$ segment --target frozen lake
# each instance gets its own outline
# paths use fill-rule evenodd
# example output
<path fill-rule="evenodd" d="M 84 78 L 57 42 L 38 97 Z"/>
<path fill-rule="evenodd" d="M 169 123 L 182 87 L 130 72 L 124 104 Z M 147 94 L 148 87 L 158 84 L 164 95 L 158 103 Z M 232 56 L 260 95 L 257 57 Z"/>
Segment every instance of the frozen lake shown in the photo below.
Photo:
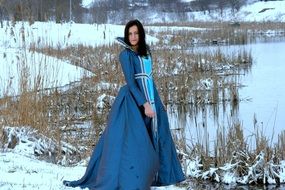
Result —
<path fill-rule="evenodd" d="M 244 77 L 243 82 L 246 86 L 240 90 L 240 97 L 248 97 L 252 100 L 248 102 L 241 102 L 239 109 L 239 116 L 245 127 L 249 132 L 253 132 L 253 116 L 256 114 L 257 121 L 265 134 L 269 135 L 270 139 L 273 134 L 273 141 L 277 140 L 277 135 L 283 130 L 285 129 L 285 119 L 284 115 L 285 111 L 285 101 L 284 97 L 285 87 L 284 83 L 285 63 L 285 56 L 284 52 L 285 46 L 285 41 L 280 42 L 262 43 L 248 45 L 252 52 L 255 61 L 251 73 L 250 73 Z"/>
<path fill-rule="evenodd" d="M 228 53 L 239 50 L 246 50 L 251 51 L 253 59 L 253 65 L 250 71 L 239 77 L 238 81 L 245 86 L 238 89 L 240 101 L 237 110 L 234 110 L 230 105 L 226 105 L 226 109 L 221 105 L 218 106 L 218 115 L 214 114 L 212 106 L 206 106 L 205 112 L 200 111 L 196 116 L 190 116 L 190 113 L 170 113 L 170 121 L 173 126 L 186 126 L 185 131 L 187 140 L 192 143 L 199 142 L 203 139 L 208 137 L 211 147 L 216 138 L 216 132 L 218 127 L 223 127 L 227 128 L 233 122 L 238 121 L 242 124 L 244 131 L 244 137 L 248 139 L 249 146 L 254 140 L 254 136 L 247 138 L 252 135 L 255 131 L 254 122 L 254 118 L 256 118 L 255 126 L 258 126 L 258 130 L 264 134 L 268 139 L 271 144 L 277 142 L 278 135 L 285 128 L 285 119 L 284 115 L 285 111 L 285 100 L 282 95 L 284 94 L 285 90 L 284 80 L 285 66 L 285 56 L 284 52 L 285 46 L 285 39 L 277 41 L 271 42 L 261 42 L 244 45 L 216 46 L 205 48 L 201 48 L 207 51 L 214 51 L 219 47 L 223 52 Z"/>

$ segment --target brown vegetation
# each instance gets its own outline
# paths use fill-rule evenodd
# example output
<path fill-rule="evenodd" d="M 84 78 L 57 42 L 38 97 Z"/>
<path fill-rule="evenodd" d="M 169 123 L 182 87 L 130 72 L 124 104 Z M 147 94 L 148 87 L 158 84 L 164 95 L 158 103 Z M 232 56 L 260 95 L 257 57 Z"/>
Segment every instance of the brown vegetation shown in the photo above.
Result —
<path fill-rule="evenodd" d="M 114 97 L 124 80 L 118 60 L 118 54 L 121 49 L 116 43 L 108 46 L 94 47 L 88 47 L 81 45 L 69 47 L 63 49 L 50 47 L 39 48 L 35 46 L 29 51 L 35 51 L 62 59 L 68 60 L 73 64 L 84 68 L 96 74 L 91 78 L 83 78 L 81 82 L 70 85 L 68 90 L 62 91 L 56 87 L 52 89 L 44 90 L 40 89 L 41 84 L 37 84 L 32 90 L 28 90 L 25 79 L 25 70 L 23 70 L 21 95 L 14 97 L 6 96 L 0 99 L 0 126 L 30 126 L 61 144 L 61 140 L 78 146 L 83 144 L 87 146 L 86 156 L 92 150 L 104 128 L 109 110 L 112 102 L 108 100 L 104 101 L 104 109 L 99 111 L 96 105 L 97 98 L 104 93 Z M 155 65 L 155 80 L 162 98 L 167 105 L 176 105 L 181 107 L 190 105 L 190 109 L 181 109 L 179 113 L 184 113 L 189 111 L 194 119 L 199 110 L 205 109 L 205 105 L 210 105 L 215 109 L 221 104 L 230 103 L 235 110 L 240 101 L 238 91 L 241 84 L 237 82 L 236 78 L 250 69 L 253 62 L 251 52 L 241 50 L 231 55 L 224 54 L 218 47 L 216 51 L 196 51 L 196 46 L 207 45 L 216 45 L 220 43 L 245 43 L 249 41 L 248 30 L 259 30 L 259 24 L 254 27 L 254 23 L 242 23 L 236 31 L 240 31 L 236 35 L 232 35 L 236 30 L 227 23 L 192 23 L 191 26 L 199 27 L 204 26 L 205 28 L 212 27 L 212 30 L 198 31 L 188 31 L 188 30 L 157 32 L 150 30 L 147 31 L 159 38 L 160 42 L 153 47 L 153 58 Z M 215 142 L 214 158 L 210 155 L 208 141 L 187 144 L 185 134 L 185 126 L 173 133 L 179 149 L 189 157 L 201 155 L 205 170 L 212 165 L 219 166 L 231 160 L 234 154 L 245 152 L 250 153 L 243 132 L 241 123 L 229 123 L 229 126 L 223 126 L 217 130 L 217 138 Z M 260 151 L 264 150 L 268 160 L 274 155 L 277 155 L 284 159 L 284 153 L 285 137 L 284 133 L 280 134 L 278 146 L 270 146 L 262 133 L 256 130 L 256 150 L 252 153 L 258 155 Z M 83 129 L 78 129 L 76 124 L 92 120 L 92 127 Z M 99 82 L 105 82 L 111 85 L 105 88 L 98 88 Z M 273 23 L 267 23 L 262 27 L 278 27 L 282 27 Z M 198 134 L 196 139 L 202 139 Z"/>

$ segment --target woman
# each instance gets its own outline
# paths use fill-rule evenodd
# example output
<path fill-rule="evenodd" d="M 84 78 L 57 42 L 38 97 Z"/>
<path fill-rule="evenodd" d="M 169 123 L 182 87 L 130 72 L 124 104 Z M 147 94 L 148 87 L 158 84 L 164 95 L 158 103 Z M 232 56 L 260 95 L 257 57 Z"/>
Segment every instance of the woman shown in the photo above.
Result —
<path fill-rule="evenodd" d="M 119 58 L 127 84 L 121 88 L 112 106 L 107 126 L 92 154 L 84 176 L 79 181 L 64 181 L 65 186 L 78 187 L 100 190 L 148 190 L 152 186 L 160 186 L 174 184 L 184 180 L 184 176 L 176 152 L 170 132 L 167 114 L 161 101 L 152 78 L 152 60 L 151 55 L 145 41 L 145 32 L 141 23 L 137 20 L 131 20 L 126 25 L 124 34 L 124 38 L 116 38 L 124 46 L 124 50 L 120 54 Z"/>

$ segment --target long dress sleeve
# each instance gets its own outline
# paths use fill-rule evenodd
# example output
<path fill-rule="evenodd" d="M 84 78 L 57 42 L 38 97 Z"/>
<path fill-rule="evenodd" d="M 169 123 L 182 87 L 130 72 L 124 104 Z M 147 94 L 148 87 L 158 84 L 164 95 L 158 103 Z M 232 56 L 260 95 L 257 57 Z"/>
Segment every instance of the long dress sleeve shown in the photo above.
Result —
<path fill-rule="evenodd" d="M 141 106 L 146 102 L 146 98 L 145 97 L 138 87 L 135 80 L 134 66 L 131 60 L 130 53 L 132 53 L 127 50 L 125 50 L 121 52 L 119 58 L 122 68 L 125 78 L 127 85 L 129 88 L 135 100 L 139 106 Z"/>

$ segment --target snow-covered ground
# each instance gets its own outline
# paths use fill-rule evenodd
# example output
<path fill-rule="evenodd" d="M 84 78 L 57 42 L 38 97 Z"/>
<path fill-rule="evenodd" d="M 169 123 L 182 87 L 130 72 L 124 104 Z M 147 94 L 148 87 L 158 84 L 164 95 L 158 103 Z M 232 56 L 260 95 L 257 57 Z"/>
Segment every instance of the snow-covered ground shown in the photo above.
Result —
<path fill-rule="evenodd" d="M 63 189 L 68 189 L 63 186 L 62 183 L 63 178 L 68 178 L 72 179 L 75 178 L 79 178 L 83 173 L 86 168 L 82 166 L 72 167 L 64 167 L 54 164 L 48 163 L 44 161 L 37 160 L 36 158 L 25 155 L 11 151 L 13 152 L 0 152 L 0 176 L 1 174 L 0 183 L 0 190 L 21 190 L 25 189 L 29 190 L 36 189 L 56 190 Z M 79 187 L 75 189 L 80 189 Z"/>
<path fill-rule="evenodd" d="M 285 1 L 269 1 L 265 2 L 257 2 L 241 8 L 236 17 L 240 19 L 238 20 L 251 21 L 258 21 L 256 22 L 263 21 L 280 21 L 284 22 L 285 20 Z"/>
<path fill-rule="evenodd" d="M 61 183 L 65 179 L 79 179 L 84 174 L 86 167 L 81 165 L 73 167 L 65 167 L 43 161 L 13 152 L 2 152 L 0 155 L 0 190 L 24 190 L 22 189 L 30 190 L 34 190 L 38 189 L 45 190 L 64 190 L 71 189 L 78 190 L 81 188 L 72 188 L 66 187 Z M 153 187 L 152 190 L 182 190 L 187 188 L 181 188 L 173 186 L 167 186 L 165 187 Z"/>
<path fill-rule="evenodd" d="M 25 78 L 28 82 L 31 89 L 38 85 L 43 89 L 48 89 L 54 87 L 61 87 L 75 81 L 79 81 L 84 76 L 91 76 L 95 74 L 78 67 L 70 64 L 69 61 L 62 60 L 39 53 L 30 51 L 27 49 L 34 46 L 41 47 L 45 47 L 49 46 L 59 48 L 64 48 L 68 46 L 76 46 L 80 44 L 87 46 L 97 46 L 111 44 L 115 42 L 115 38 L 119 36 L 123 36 L 124 30 L 124 25 L 100 24 L 83 24 L 71 23 L 58 24 L 51 22 L 36 22 L 31 25 L 26 22 L 17 22 L 14 26 L 9 22 L 4 22 L 4 27 L 0 29 L 0 97 L 4 95 L 19 95 L 19 88 L 23 74 L 26 74 Z M 146 30 L 158 31 L 165 30 L 198 30 L 198 28 L 188 27 L 165 27 L 153 26 L 151 27 L 146 27 Z M 147 35 L 147 40 L 149 44 L 158 43 L 158 39 L 152 36 Z M 26 73 L 22 73 L 25 69 Z"/>
<path fill-rule="evenodd" d="M 20 89 L 21 84 L 22 84 L 26 81 L 22 81 L 26 79 L 29 85 L 28 89 L 49 89 L 55 87 L 62 87 L 72 82 L 78 81 L 84 76 L 90 76 L 94 74 L 81 68 L 70 64 L 69 65 L 68 61 L 63 61 L 40 53 L 36 53 L 9 48 L 4 50 L 0 47 L 0 54 L 5 55 L 0 57 L 0 98 L 4 95 L 19 95 L 21 90 Z"/>
<path fill-rule="evenodd" d="M 62 184 L 62 180 L 67 179 L 79 179 L 84 174 L 86 167 L 81 165 L 73 167 L 65 167 L 39 160 L 33 157 L 28 156 L 16 152 L 11 151 L 7 152 L 0 152 L 0 189 L 3 190 L 66 190 L 71 189 L 78 190 L 81 188 L 72 188 L 66 187 Z M 180 188 L 173 186 L 166 187 L 152 188 L 152 190 L 182 190 L 186 188 Z"/>
<path fill-rule="evenodd" d="M 50 156 L 55 150 L 57 145 L 51 139 L 39 134 L 34 130 L 28 127 L 5 127 L 4 130 L 8 137 L 4 143 L 4 149 L 0 153 L 0 190 L 34 190 L 38 189 L 45 190 L 66 190 L 71 189 L 78 190 L 81 188 L 75 188 L 65 187 L 62 183 L 63 180 L 76 180 L 83 176 L 88 162 L 88 158 L 81 161 L 72 167 L 66 167 L 59 165 L 46 162 L 47 161 L 39 160 L 35 155 L 35 151 L 39 155 L 48 153 Z M 77 149 L 68 143 L 64 143 L 62 150 L 66 152 L 77 151 Z M 184 189 L 173 186 L 168 186 L 166 187 L 153 187 L 152 190 L 166 190 L 170 189 L 177 190 L 182 190 Z M 13 143 L 13 138 L 18 139 L 18 144 L 12 149 L 7 147 Z M 60 161 L 63 165 L 66 160 L 66 156 Z M 0 140 L 2 137 L 0 133 Z"/>
<path fill-rule="evenodd" d="M 46 80 L 43 84 L 42 88 L 46 88 L 65 85 L 71 82 L 79 80 L 84 76 L 93 74 L 75 66 L 70 65 L 68 61 L 64 61 L 51 57 L 37 53 L 30 53 L 26 48 L 35 45 L 40 47 L 44 47 L 48 45 L 61 48 L 72 45 L 83 44 L 92 46 L 113 43 L 115 37 L 123 35 L 124 26 L 107 24 L 99 25 L 95 24 L 91 25 L 85 24 L 57 24 L 50 22 L 45 23 L 37 22 L 31 25 L 27 23 L 18 23 L 14 26 L 10 25 L 6 25 L 0 29 L 0 97 L 6 93 L 18 94 L 19 81 L 21 74 L 19 68 L 23 68 L 23 62 L 27 65 L 30 81 L 34 81 L 42 72 L 42 77 Z M 0 190 L 26 189 L 31 190 L 36 189 L 51 190 L 70 189 L 62 185 L 62 179 L 72 180 L 81 177 L 85 170 L 86 165 L 82 164 L 72 167 L 64 167 L 38 160 L 30 151 L 27 146 L 19 146 L 14 149 L 6 149 L 0 152 Z M 276 20 L 285 21 L 285 1 L 271 1 L 269 2 L 259 2 L 242 8 L 236 15 L 237 20 L 253 21 Z M 215 20 L 215 16 L 198 13 L 192 13 L 197 20 Z M 230 11 L 225 11 L 225 20 L 231 20 Z M 155 43 L 157 39 L 147 35 L 148 42 Z M 155 189 L 184 189 L 171 186 L 170 187 L 154 188 Z M 175 30 L 186 29 L 180 27 L 168 27 L 167 29 Z M 160 27 L 152 27 L 151 30 L 160 30 Z M 189 27 L 188 29 L 194 29 Z"/>
<path fill-rule="evenodd" d="M 188 20 L 199 21 L 247 21 L 251 22 L 256 21 L 256 22 L 269 21 L 276 21 L 285 22 L 285 1 L 261 1 L 255 3 L 244 6 L 238 11 L 233 13 L 232 10 L 228 9 L 223 10 L 223 14 L 222 15 L 220 10 L 212 11 L 211 10 L 210 14 L 207 12 L 192 12 L 188 13 Z"/>

